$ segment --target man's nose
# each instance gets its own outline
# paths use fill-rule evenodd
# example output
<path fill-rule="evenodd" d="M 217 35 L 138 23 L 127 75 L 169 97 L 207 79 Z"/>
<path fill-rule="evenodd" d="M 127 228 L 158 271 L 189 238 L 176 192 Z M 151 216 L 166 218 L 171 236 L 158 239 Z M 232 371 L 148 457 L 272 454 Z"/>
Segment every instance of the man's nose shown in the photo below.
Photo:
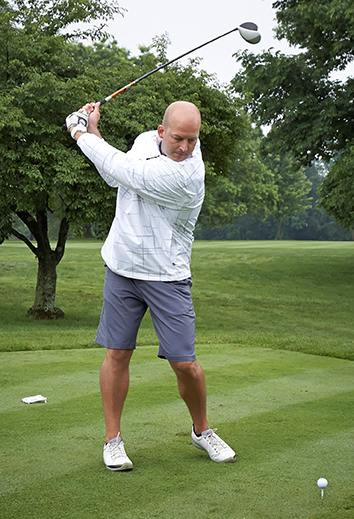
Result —
<path fill-rule="evenodd" d="M 184 140 L 180 142 L 180 150 L 184 152 L 188 150 L 188 141 L 186 140 Z"/>

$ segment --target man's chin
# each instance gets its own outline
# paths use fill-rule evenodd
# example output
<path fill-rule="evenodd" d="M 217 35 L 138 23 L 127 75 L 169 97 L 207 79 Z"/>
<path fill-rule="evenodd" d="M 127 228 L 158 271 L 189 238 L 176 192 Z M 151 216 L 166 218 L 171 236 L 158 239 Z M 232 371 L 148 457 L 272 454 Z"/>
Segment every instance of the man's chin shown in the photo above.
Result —
<path fill-rule="evenodd" d="M 188 159 L 188 155 L 182 154 L 174 154 L 173 160 L 179 162 L 180 162 L 186 159 L 187 157 Z"/>

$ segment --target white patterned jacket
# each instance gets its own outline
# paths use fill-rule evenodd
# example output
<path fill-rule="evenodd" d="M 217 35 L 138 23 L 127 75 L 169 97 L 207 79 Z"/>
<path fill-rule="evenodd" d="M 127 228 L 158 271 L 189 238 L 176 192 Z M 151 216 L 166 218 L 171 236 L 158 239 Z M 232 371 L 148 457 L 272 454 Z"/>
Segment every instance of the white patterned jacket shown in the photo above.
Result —
<path fill-rule="evenodd" d="M 159 144 L 161 140 L 155 130 L 141 134 L 136 140 L 132 148 L 128 153 L 123 153 L 93 134 L 82 134 L 77 142 L 82 151 L 95 165 L 102 178 L 112 187 L 118 187 L 116 213 L 108 236 L 102 248 L 102 256 L 106 264 L 113 272 L 126 277 L 155 281 L 177 281 L 190 277 L 190 264 L 194 230 L 204 198 L 204 183 L 205 171 L 201 153 L 199 139 L 191 156 L 180 162 L 174 161 L 160 153 Z"/>

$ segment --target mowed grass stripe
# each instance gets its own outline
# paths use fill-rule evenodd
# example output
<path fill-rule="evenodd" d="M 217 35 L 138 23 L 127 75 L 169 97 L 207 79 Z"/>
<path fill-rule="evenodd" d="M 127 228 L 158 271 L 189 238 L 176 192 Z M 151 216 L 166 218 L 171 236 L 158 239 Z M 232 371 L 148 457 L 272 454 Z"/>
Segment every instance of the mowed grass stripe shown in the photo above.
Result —
<path fill-rule="evenodd" d="M 271 458 L 266 455 L 261 461 L 257 457 L 257 463 L 247 458 L 247 464 L 239 460 L 239 467 L 225 467 L 224 473 L 217 472 L 213 477 L 203 477 L 203 487 L 195 482 L 192 489 L 187 487 L 172 498 L 148 504 L 146 510 L 146 517 L 169 517 L 184 518 L 190 514 L 190 510 L 194 510 L 193 515 L 198 518 L 231 517 L 237 519 L 251 518 L 256 519 L 292 519 L 307 518 L 330 519 L 351 518 L 353 509 L 353 496 L 348 490 L 352 484 L 353 470 L 348 460 L 351 458 L 352 446 L 351 441 L 353 430 L 343 433 L 339 433 L 330 438 L 306 442 L 293 448 L 274 452 Z M 330 485 L 325 492 L 325 502 L 321 501 L 319 490 L 315 484 L 319 474 L 327 474 L 331 474 Z M 134 518 L 134 512 L 125 514 L 126 518 Z M 337 449 L 338 444 L 343 445 L 339 456 Z M 343 478 L 342 467 L 348 469 Z M 257 443 L 253 443 L 253 449 L 257 447 Z"/>
<path fill-rule="evenodd" d="M 71 397 L 61 402 L 35 406 L 20 405 L 16 412 L 2 414 L 2 421 L 8 428 L 2 443 L 3 492 L 7 495 L 3 502 L 8 517 L 15 517 L 20 502 L 32 513 L 38 503 L 53 517 L 60 517 L 58 510 L 53 510 L 50 500 L 74 499 L 72 513 L 79 517 L 93 517 L 99 508 L 103 517 L 116 517 L 118 498 L 123 511 L 119 516 L 128 517 L 180 517 L 189 508 L 197 518 L 209 506 L 209 517 L 226 517 L 232 508 L 248 502 L 250 493 L 258 492 L 254 477 L 268 478 L 267 492 L 275 493 L 280 482 L 283 493 L 291 484 L 286 480 L 288 465 L 282 465 L 281 460 L 285 458 L 290 465 L 295 463 L 298 450 L 307 442 L 326 442 L 338 451 L 348 450 L 348 444 L 336 443 L 336 435 L 349 433 L 353 424 L 351 409 L 352 399 L 352 362 L 301 355 L 297 353 L 260 350 L 234 349 L 226 344 L 216 370 L 214 349 L 206 346 L 201 356 L 206 369 L 213 424 L 238 452 L 238 463 L 228 467 L 212 464 L 205 454 L 193 448 L 190 441 L 190 420 L 184 404 L 178 399 L 174 375 L 169 379 L 170 367 L 158 359 L 151 361 L 152 349 L 138 351 L 132 369 L 137 379 L 129 394 L 124 416 L 127 449 L 135 464 L 135 472 L 130 475 L 113 475 L 105 471 L 101 460 L 104 429 L 99 392 L 86 395 L 80 392 L 80 381 L 72 386 L 76 368 L 82 377 L 82 366 L 86 365 L 88 377 L 97 372 L 97 362 L 103 353 L 91 350 L 70 352 L 68 361 L 63 361 L 66 352 L 42 352 L 27 355 L 24 364 L 29 380 L 45 362 L 40 362 L 40 357 L 49 360 L 56 372 L 55 381 L 61 368 L 63 377 L 68 373 L 70 380 L 67 390 Z M 279 459 L 279 480 L 273 472 L 273 459 Z M 227 367 L 227 384 L 221 367 L 228 357 L 231 366 Z M 293 496 L 287 506 L 294 513 L 298 505 Z M 161 373 L 161 378 L 149 375 L 143 383 L 145 373 L 152 370 Z M 85 491 L 85 473 L 91 486 L 90 496 Z M 8 354 L 7 362 L 14 355 L 18 368 L 20 364 L 19 354 Z M 79 493 L 82 509 L 76 505 L 75 487 Z M 254 508 L 256 514 L 262 507 L 260 501 Z M 38 355 L 36 362 L 28 362 L 33 355 Z M 21 439 L 14 450 L 14 439 Z M 215 490 L 219 484 L 222 489 L 221 494 Z M 342 452 L 338 459 L 347 459 Z M 257 372 L 262 382 L 257 383 Z M 311 461 L 311 472 L 316 468 Z M 37 502 L 33 495 L 41 496 Z M 140 496 L 136 506 L 134 498 Z M 287 518 L 300 516 L 287 514 Z"/>
<path fill-rule="evenodd" d="M 21 420 L 16 413 L 4 414 L 3 418 L 11 429 L 10 438 L 16 432 L 17 436 L 23 437 L 21 444 L 27 451 L 31 452 L 31 444 L 34 438 L 37 445 L 46 445 L 49 439 L 46 435 L 52 435 L 55 443 L 58 436 L 67 436 L 68 440 L 76 436 L 77 427 L 74 423 L 78 420 L 83 431 L 87 427 L 87 435 L 83 433 L 82 437 L 91 437 L 91 425 L 95 424 L 95 431 L 99 426 L 100 432 L 96 440 L 99 444 L 103 438 L 104 427 L 102 421 L 102 413 L 99 395 L 78 399 L 74 402 L 68 401 L 66 405 L 57 406 L 47 411 L 43 409 L 37 412 L 26 412 Z M 255 416 L 259 417 L 269 413 L 279 416 L 289 406 L 295 413 L 295 405 L 301 409 L 312 404 L 321 408 L 324 402 L 328 401 L 326 393 L 322 399 L 317 398 L 282 398 L 278 393 L 275 398 L 271 391 L 253 391 L 254 388 L 245 388 L 246 398 L 243 393 L 226 394 L 224 400 L 221 393 L 216 399 L 213 395 L 209 413 L 213 424 L 220 428 L 224 423 L 232 422 L 235 427 L 233 431 L 228 425 L 230 442 L 239 442 L 239 424 L 241 420 Z M 171 403 L 151 405 L 147 408 L 142 409 L 130 409 L 131 402 L 127 402 L 125 417 L 123 421 L 128 441 L 131 446 L 140 441 L 144 444 L 144 449 L 150 449 L 153 445 L 168 443 L 171 437 L 175 435 L 189 437 L 191 423 L 183 403 L 175 397 Z M 335 401 L 353 400 L 354 392 L 344 392 L 335 394 Z M 275 418 L 270 421 L 272 429 L 276 427 L 279 420 Z M 31 430 L 31 438 L 25 435 L 26 430 Z M 346 420 L 341 415 L 341 424 L 345 424 Z M 255 396 L 248 397 L 251 389 Z M 289 427 L 288 419 L 283 425 Z"/>
<path fill-rule="evenodd" d="M 318 395 L 344 391 L 351 385 L 353 373 L 352 364 L 340 360 L 336 365 L 341 367 L 341 376 L 339 380 L 335 373 L 327 373 L 332 364 L 331 359 L 308 356 L 304 357 L 296 353 L 287 354 L 271 350 L 258 351 L 258 355 L 252 358 L 252 350 L 231 348 L 225 344 L 225 349 L 230 349 L 233 355 L 200 355 L 199 359 L 210 381 L 211 388 L 208 392 L 210 402 L 217 399 L 212 387 L 220 384 L 222 378 L 222 398 L 237 402 L 243 401 L 243 395 L 240 386 L 254 384 L 252 394 L 266 395 L 270 386 L 272 394 L 268 397 L 274 401 L 281 390 L 282 400 L 288 392 L 292 398 L 296 395 L 302 399 L 312 399 Z M 23 364 L 16 367 L 10 358 L 19 359 L 19 354 L 3 354 L 3 379 L 10 376 L 6 374 L 8 362 L 12 364 L 11 374 L 12 380 L 9 387 L 1 390 L 0 411 L 7 411 L 24 407 L 20 398 L 40 393 L 47 397 L 53 405 L 75 398 L 99 392 L 99 369 L 104 353 L 101 349 L 97 351 L 89 350 L 82 352 L 73 351 L 67 352 L 30 352 L 24 355 Z M 160 360 L 144 361 L 149 355 L 146 350 L 137 352 L 133 358 L 131 370 L 131 380 L 136 401 L 149 408 L 149 401 L 156 403 L 160 397 L 162 402 L 169 396 L 164 393 L 164 388 L 175 389 L 175 377 L 167 363 Z M 290 358 L 294 359 L 293 364 L 287 368 L 287 377 L 277 378 Z M 81 358 L 92 358 L 92 363 L 87 370 L 82 370 Z M 47 360 L 44 362 L 35 362 L 38 357 Z M 314 372 L 311 366 L 314 362 L 318 366 Z M 14 382 L 16 378 L 22 382 L 18 384 Z M 53 376 L 48 376 L 48 372 L 53 372 Z M 232 392 L 226 391 L 229 385 Z M 214 349 L 206 347 L 210 352 Z M 293 377 L 289 371 L 294 373 Z"/>
<path fill-rule="evenodd" d="M 2 362 L 0 368 L 1 390 L 0 411 L 8 411 L 23 406 L 20 399 L 33 394 L 42 394 L 48 398 L 50 402 L 62 402 L 71 398 L 73 394 L 80 396 L 97 391 L 100 367 L 105 354 L 105 348 L 82 350 L 1 353 Z M 167 379 L 172 380 L 174 385 L 175 377 L 167 362 L 156 359 L 157 348 L 153 346 L 138 349 L 133 356 L 132 366 L 130 373 L 132 385 L 146 384 L 155 380 Z M 210 366 L 214 368 L 232 369 L 235 364 L 243 366 L 247 363 L 261 362 L 259 357 L 250 357 L 251 351 L 240 349 L 238 355 L 229 356 L 220 353 L 201 356 L 202 362 L 205 358 L 205 370 Z M 223 346 L 214 349 L 207 345 L 199 347 L 200 351 L 222 351 Z M 143 387 L 142 394 L 147 394 Z"/>
<path fill-rule="evenodd" d="M 332 495 L 333 519 L 342 516 L 335 506 L 342 502 L 348 502 L 348 491 L 353 473 L 353 466 L 348 462 L 352 446 L 353 422 L 351 412 L 352 394 L 345 397 L 347 404 L 345 415 L 347 422 L 342 420 L 342 412 L 337 406 L 342 400 L 330 399 L 312 403 L 310 410 L 308 404 L 291 406 L 268 413 L 261 413 L 245 419 L 221 424 L 224 435 L 229 439 L 232 431 L 237 431 L 237 442 L 238 460 L 236 466 L 218 467 L 210 474 L 208 460 L 197 451 L 192 451 L 187 457 L 185 451 L 178 453 L 185 468 L 179 475 L 168 457 L 164 459 L 159 448 L 149 449 L 149 453 L 159 461 L 153 461 L 154 481 L 163 491 L 172 484 L 176 486 L 173 498 L 146 500 L 146 517 L 184 517 L 192 511 L 196 517 L 276 518 L 283 519 L 310 517 L 310 513 L 320 513 L 322 505 L 315 482 L 319 474 L 333 474 L 333 486 L 341 479 L 341 483 Z M 145 469 L 150 469 L 142 448 L 139 457 Z M 341 478 L 341 466 L 347 470 L 345 479 Z M 125 510 L 124 517 L 134 517 L 135 510 L 132 514 Z M 177 448 L 174 441 L 170 446 L 172 453 Z M 161 481 L 163 474 L 167 478 L 166 482 Z M 165 467 L 162 475 L 161 463 Z M 192 472 L 195 463 L 198 468 Z M 158 475 L 156 482 L 155 471 Z"/>
<path fill-rule="evenodd" d="M 251 452 L 256 451 L 259 440 L 249 441 L 250 459 L 239 459 L 235 465 L 221 466 L 213 464 L 211 472 L 209 462 L 197 451 L 191 451 L 191 455 L 176 450 L 176 440 L 170 446 L 171 457 L 164 455 L 160 450 L 142 449 L 135 465 L 136 471 L 129 474 L 110 475 L 94 463 L 91 456 L 87 456 L 85 466 L 73 467 L 72 472 L 54 476 L 37 484 L 32 481 L 28 489 L 12 493 L 4 503 L 9 503 L 11 510 L 6 517 L 30 517 L 36 507 L 40 505 L 50 517 L 123 517 L 127 519 L 133 517 L 171 517 L 182 518 L 192 514 L 198 518 L 236 517 L 295 519 L 302 517 L 323 517 L 324 505 L 319 498 L 319 492 L 315 484 L 318 474 L 330 471 L 332 487 L 327 489 L 325 502 L 326 518 L 352 517 L 338 512 L 338 504 L 350 507 L 351 503 L 348 492 L 352 479 L 352 468 L 348 463 L 351 451 L 349 440 L 352 430 L 343 434 L 308 442 L 271 453 L 271 457 L 263 452 L 262 459 L 252 460 Z M 60 513 L 55 505 L 57 498 L 64 499 Z M 20 511 L 24 493 L 28 507 Z M 153 473 L 155 477 L 143 478 L 145 472 Z M 179 455 L 181 463 L 176 467 L 175 455 Z M 340 473 L 343 466 L 349 469 L 344 476 Z M 344 446 L 338 455 L 337 445 Z M 328 513 L 332 508 L 334 515 Z"/>
<path fill-rule="evenodd" d="M 0 456 L 3 475 L 0 487 L 0 495 L 10 494 L 19 490 L 25 491 L 26 487 L 30 487 L 36 484 L 45 486 L 49 480 L 64 474 L 69 475 L 72 471 L 81 470 L 86 471 L 86 466 L 90 464 L 99 466 L 102 454 L 104 435 L 104 429 L 97 417 L 95 422 L 81 425 L 56 429 L 54 424 L 50 431 L 46 430 L 45 433 L 35 432 L 29 437 L 28 431 L 31 427 L 25 426 L 13 431 L 16 439 L 11 441 L 9 445 L 3 447 Z"/>

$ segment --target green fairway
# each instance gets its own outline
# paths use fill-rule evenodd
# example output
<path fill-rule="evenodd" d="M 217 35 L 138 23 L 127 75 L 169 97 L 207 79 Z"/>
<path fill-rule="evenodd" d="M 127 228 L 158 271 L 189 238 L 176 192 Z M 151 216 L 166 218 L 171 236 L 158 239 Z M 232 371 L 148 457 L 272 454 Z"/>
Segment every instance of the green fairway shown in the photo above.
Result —
<path fill-rule="evenodd" d="M 86 518 L 202 518 L 337 519 L 354 517 L 354 467 L 352 460 L 354 429 L 353 401 L 354 393 L 354 365 L 351 361 L 257 348 L 238 348 L 228 344 L 218 346 L 200 345 L 198 351 L 208 382 L 209 419 L 219 432 L 237 451 L 238 458 L 235 464 L 221 465 L 211 462 L 206 454 L 194 448 L 191 444 L 189 415 L 177 392 L 174 374 L 166 362 L 156 358 L 156 347 L 141 347 L 133 357 L 131 372 L 132 385 L 126 404 L 123 424 L 127 451 L 134 463 L 134 471 L 127 473 L 113 473 L 106 470 L 102 461 L 104 426 L 98 384 L 99 367 L 104 354 L 103 349 L 3 353 L 1 367 L 2 388 L 0 394 L 2 430 L 1 443 L 1 517 L 6 518 Z M 20 398 L 40 393 L 48 398 L 48 404 L 23 404 Z M 322 501 L 316 484 L 318 477 L 327 477 L 329 484 Z"/>
<path fill-rule="evenodd" d="M 21 242 L 7 242 L 0 246 L 0 443 L 0 517 L 6 519 L 117 519 L 153 518 L 318 519 L 350 519 L 354 517 L 353 463 L 354 431 L 354 332 L 353 318 L 354 296 L 354 242 L 195 242 L 192 257 L 193 291 L 197 329 L 197 355 L 207 379 L 209 422 L 237 452 L 237 462 L 224 465 L 211 462 L 206 453 L 193 448 L 190 436 L 191 422 L 186 408 L 178 394 L 175 376 L 167 362 L 157 359 L 157 342 L 149 314 L 144 317 L 131 367 L 131 387 L 124 409 L 122 426 L 126 449 L 135 466 L 131 473 L 114 473 L 106 470 L 102 461 L 104 422 L 99 389 L 99 369 L 105 353 L 94 341 L 101 308 L 104 268 L 100 253 L 101 243 L 94 241 L 69 241 L 64 258 L 58 268 L 57 305 L 65 311 L 65 320 L 39 322 L 25 316 L 33 302 L 37 267 L 35 258 Z M 47 404 L 25 405 L 20 399 L 40 393 L 49 399 Z M 315 482 L 322 476 L 330 481 L 323 498 Z"/>
<path fill-rule="evenodd" d="M 354 360 L 353 310 L 354 304 L 354 242 L 200 242 L 194 244 L 192 260 L 193 296 L 196 313 L 197 344 L 231 343 L 241 345 L 279 348 L 351 359 Z M 100 253 L 101 242 L 91 241 L 68 241 L 66 254 L 58 268 L 57 304 L 66 314 L 65 320 L 38 323 L 26 317 L 26 312 L 33 303 L 36 279 L 36 260 L 24 244 L 17 242 L 7 242 L 0 247 L 0 280 L 1 284 L 0 315 L 0 351 L 11 351 L 68 348 L 95 347 L 94 339 L 101 309 L 104 269 Z M 158 344 L 148 314 L 143 321 L 138 340 L 141 345 Z"/>

